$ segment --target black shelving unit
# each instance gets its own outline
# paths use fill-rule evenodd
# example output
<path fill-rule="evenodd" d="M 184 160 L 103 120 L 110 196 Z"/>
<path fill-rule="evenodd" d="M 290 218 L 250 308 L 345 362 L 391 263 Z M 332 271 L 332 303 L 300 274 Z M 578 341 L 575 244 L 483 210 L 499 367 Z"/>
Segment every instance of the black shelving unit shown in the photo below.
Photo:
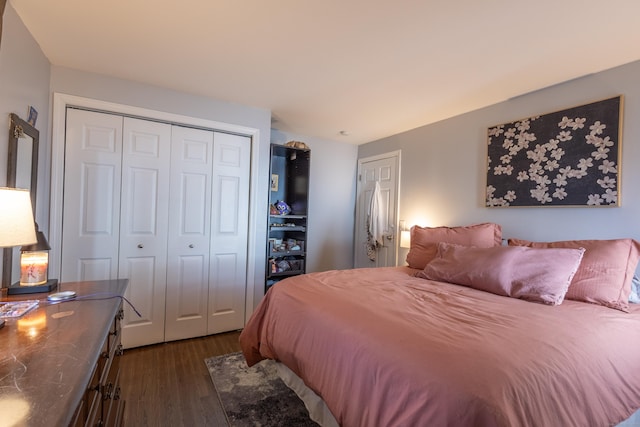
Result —
<path fill-rule="evenodd" d="M 284 278 L 306 273 L 308 202 L 310 162 L 310 150 L 271 144 L 270 175 L 271 179 L 270 188 L 268 228 L 266 275 L 265 292 L 273 285 Z M 289 207 L 288 211 L 282 208 L 279 212 L 277 208 Z"/>

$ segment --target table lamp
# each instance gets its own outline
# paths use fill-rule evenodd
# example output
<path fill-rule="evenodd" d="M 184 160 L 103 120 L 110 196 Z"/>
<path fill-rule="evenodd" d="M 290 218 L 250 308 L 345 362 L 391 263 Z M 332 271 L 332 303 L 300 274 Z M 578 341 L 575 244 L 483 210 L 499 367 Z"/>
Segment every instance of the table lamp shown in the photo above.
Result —
<path fill-rule="evenodd" d="M 57 286 L 57 281 L 48 281 L 46 277 L 48 262 L 48 251 L 50 248 L 43 234 L 38 231 L 34 220 L 29 191 L 20 189 L 6 188 L 0 188 L 0 247 L 11 247 L 23 245 L 21 255 L 21 271 L 27 268 L 32 277 L 23 282 L 21 273 L 21 282 L 7 287 L 7 294 L 18 294 L 42 292 L 47 292 Z M 38 256 L 38 260 L 33 259 Z"/>
<path fill-rule="evenodd" d="M 406 223 L 404 220 L 400 220 L 400 247 L 403 248 L 410 248 L 410 230 L 406 228 Z"/>
<path fill-rule="evenodd" d="M 403 248 L 410 248 L 410 231 L 408 230 L 402 230 L 401 232 L 400 243 L 400 247 Z"/>
<path fill-rule="evenodd" d="M 7 248 L 27 244 L 31 244 L 37 242 L 32 209 L 29 192 L 25 190 L 6 188 L 0 188 L 0 247 Z M 4 319 L 0 319 L 0 327 L 4 326 Z"/>

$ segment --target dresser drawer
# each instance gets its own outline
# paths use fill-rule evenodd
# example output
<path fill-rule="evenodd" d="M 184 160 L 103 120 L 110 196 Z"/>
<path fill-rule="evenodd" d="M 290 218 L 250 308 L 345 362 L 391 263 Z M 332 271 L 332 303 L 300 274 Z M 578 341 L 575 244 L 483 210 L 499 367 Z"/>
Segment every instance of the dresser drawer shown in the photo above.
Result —
<path fill-rule="evenodd" d="M 120 356 L 117 357 L 113 364 L 118 366 L 117 370 L 114 372 L 115 376 L 108 394 L 105 394 L 104 406 L 105 410 L 104 418 L 106 426 L 118 426 L 122 424 L 122 420 L 124 409 L 124 401 L 121 397 L 121 391 L 119 382 L 120 376 L 119 362 Z"/>
<path fill-rule="evenodd" d="M 108 347 L 110 352 L 120 344 L 121 322 L 124 317 L 124 312 L 122 306 L 118 311 L 112 323 L 109 331 L 108 342 Z"/>
<path fill-rule="evenodd" d="M 121 304 L 113 321 L 110 323 L 108 333 L 93 371 L 84 396 L 79 404 L 71 424 L 73 426 L 121 426 L 124 408 L 124 402 L 120 397 L 121 393 L 119 384 L 120 372 L 120 361 L 123 352 L 121 342 L 121 322 L 123 315 Z"/>
<path fill-rule="evenodd" d="M 101 372 L 96 364 L 93 371 L 88 385 L 84 395 L 77 409 L 72 422 L 71 425 L 75 427 L 86 426 L 91 426 L 95 425 L 101 416 L 101 403 L 100 380 Z"/>

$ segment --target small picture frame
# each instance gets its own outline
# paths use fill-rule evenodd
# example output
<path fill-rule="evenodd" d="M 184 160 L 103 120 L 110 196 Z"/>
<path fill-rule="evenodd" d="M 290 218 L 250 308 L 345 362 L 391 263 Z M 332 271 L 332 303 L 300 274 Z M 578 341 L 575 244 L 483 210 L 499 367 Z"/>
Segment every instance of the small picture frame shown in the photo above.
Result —
<path fill-rule="evenodd" d="M 38 114 L 37 110 L 32 106 L 29 106 L 28 111 L 27 121 L 31 126 L 35 127 L 36 125 Z"/>
<path fill-rule="evenodd" d="M 274 192 L 278 191 L 279 175 L 275 174 L 272 174 L 271 177 L 271 191 L 275 191 Z"/>

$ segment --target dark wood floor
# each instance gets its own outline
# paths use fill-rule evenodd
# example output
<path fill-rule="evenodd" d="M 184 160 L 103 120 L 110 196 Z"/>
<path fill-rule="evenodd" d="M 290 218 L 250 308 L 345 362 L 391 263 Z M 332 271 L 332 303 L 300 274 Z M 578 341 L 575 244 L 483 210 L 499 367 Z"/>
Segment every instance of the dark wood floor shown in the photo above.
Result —
<path fill-rule="evenodd" d="M 240 351 L 238 341 L 239 331 L 125 350 L 121 363 L 121 382 L 122 396 L 126 401 L 124 418 L 125 426 L 141 427 L 146 426 L 226 426 L 224 414 L 204 362 L 204 358 Z"/>

